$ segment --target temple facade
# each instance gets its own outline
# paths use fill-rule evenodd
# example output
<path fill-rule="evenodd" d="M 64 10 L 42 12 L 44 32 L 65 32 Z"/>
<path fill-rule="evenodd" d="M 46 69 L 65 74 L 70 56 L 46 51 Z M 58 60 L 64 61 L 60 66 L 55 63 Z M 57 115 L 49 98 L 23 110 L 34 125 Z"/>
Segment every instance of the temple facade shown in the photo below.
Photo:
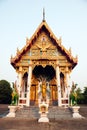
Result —
<path fill-rule="evenodd" d="M 13 66 L 16 71 L 17 75 L 18 73 L 17 80 L 17 89 L 19 96 L 19 105 L 31 106 L 32 105 L 38 105 L 40 98 L 41 100 L 45 100 L 49 99 L 49 105 L 54 105 L 58 106 L 69 105 L 70 83 L 69 85 L 70 75 L 71 73 L 74 68 L 77 64 L 77 57 L 74 58 L 72 55 L 70 50 L 66 50 L 66 48 L 62 45 L 60 37 L 58 40 L 50 28 L 45 20 L 43 20 L 33 35 L 29 40 L 27 37 L 26 41 L 26 45 L 20 50 L 17 49 L 17 52 L 16 56 L 13 57 L 12 56 L 10 61 L 12 66 Z"/>

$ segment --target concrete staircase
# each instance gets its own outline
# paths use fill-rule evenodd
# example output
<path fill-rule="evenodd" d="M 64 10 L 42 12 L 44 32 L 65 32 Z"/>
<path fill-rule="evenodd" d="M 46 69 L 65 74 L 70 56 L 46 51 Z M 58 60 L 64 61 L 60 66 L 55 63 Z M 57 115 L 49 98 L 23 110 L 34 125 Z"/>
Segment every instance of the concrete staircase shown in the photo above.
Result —
<path fill-rule="evenodd" d="M 39 110 L 39 107 L 33 106 L 29 107 L 25 107 L 21 108 L 20 109 L 16 111 L 16 118 L 23 118 L 34 119 L 38 119 L 39 117 L 39 112 L 38 114 Z"/>
<path fill-rule="evenodd" d="M 69 108 L 59 107 L 55 106 L 57 107 L 52 106 L 54 107 L 49 107 L 49 111 L 48 116 L 50 120 L 54 120 L 63 119 L 72 119 L 72 113 L 70 109 Z"/>
<path fill-rule="evenodd" d="M 48 118 L 51 120 L 66 119 L 72 119 L 72 114 L 70 110 L 69 109 L 69 108 L 60 107 L 54 106 L 50 106 L 49 109 Z M 39 114 L 39 108 L 36 106 L 33 106 L 29 107 L 24 107 L 18 110 L 17 110 L 16 114 L 16 118 L 27 118 L 31 120 L 34 119 L 39 119 L 40 115 Z"/>

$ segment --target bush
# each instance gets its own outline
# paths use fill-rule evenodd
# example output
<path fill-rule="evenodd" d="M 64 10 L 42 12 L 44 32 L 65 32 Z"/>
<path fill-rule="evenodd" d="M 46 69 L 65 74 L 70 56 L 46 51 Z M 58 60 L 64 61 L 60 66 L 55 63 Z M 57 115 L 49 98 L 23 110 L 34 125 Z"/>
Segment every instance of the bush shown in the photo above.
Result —
<path fill-rule="evenodd" d="M 8 81 L 4 80 L 0 80 L 0 104 L 10 104 L 11 103 L 12 95 L 11 97 L 12 92 L 12 88 L 10 87 L 10 83 Z"/>
<path fill-rule="evenodd" d="M 84 103 L 87 104 L 87 87 L 84 87 L 84 93 L 83 91 L 84 99 Z"/>

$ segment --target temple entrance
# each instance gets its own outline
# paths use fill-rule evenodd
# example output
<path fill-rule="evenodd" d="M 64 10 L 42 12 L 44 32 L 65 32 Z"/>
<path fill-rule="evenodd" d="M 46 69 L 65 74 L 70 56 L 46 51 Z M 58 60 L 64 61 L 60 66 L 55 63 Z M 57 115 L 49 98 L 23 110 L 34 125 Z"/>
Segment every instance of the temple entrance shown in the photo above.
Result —
<path fill-rule="evenodd" d="M 57 88 L 56 83 L 54 79 L 55 79 L 55 71 L 53 67 L 54 66 L 48 65 L 47 65 L 44 67 L 40 65 L 37 66 L 37 64 L 33 70 L 32 75 L 33 73 L 33 78 L 34 80 L 31 86 L 31 93 L 30 91 L 31 95 L 31 106 L 33 102 L 33 105 L 38 104 L 38 95 L 42 95 L 42 99 L 43 99 L 45 100 L 48 96 L 50 99 L 50 104 L 53 104 L 53 100 L 54 101 L 58 99 L 57 96 Z"/>

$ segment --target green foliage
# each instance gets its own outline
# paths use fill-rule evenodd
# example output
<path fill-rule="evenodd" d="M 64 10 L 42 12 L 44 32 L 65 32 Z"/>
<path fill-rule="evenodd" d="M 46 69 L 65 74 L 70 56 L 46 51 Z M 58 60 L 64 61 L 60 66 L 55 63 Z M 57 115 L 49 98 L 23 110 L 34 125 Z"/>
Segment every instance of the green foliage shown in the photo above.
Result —
<path fill-rule="evenodd" d="M 84 101 L 84 97 L 81 89 L 79 88 L 78 87 L 76 91 L 77 95 L 77 102 L 78 104 L 82 104 Z"/>
<path fill-rule="evenodd" d="M 71 104 L 73 105 L 77 105 L 77 93 L 76 92 L 72 92 L 70 96 Z"/>
<path fill-rule="evenodd" d="M 84 99 L 84 103 L 87 104 L 87 87 L 84 87 L 84 92 L 83 93 Z"/>
<path fill-rule="evenodd" d="M 80 88 L 76 88 L 76 85 L 74 84 L 73 83 L 70 95 L 70 101 L 72 105 L 81 104 L 87 104 L 87 87 L 84 87 L 84 90 L 82 94 L 82 90 Z"/>
<path fill-rule="evenodd" d="M 11 105 L 17 105 L 18 103 L 18 99 L 19 97 L 14 87 L 12 93 L 12 98 Z"/>
<path fill-rule="evenodd" d="M 76 88 L 77 84 L 74 84 L 73 82 L 71 91 L 70 96 L 70 101 L 71 105 L 77 105 L 77 95 Z"/>
<path fill-rule="evenodd" d="M 76 92 L 78 96 L 77 97 L 77 103 L 80 104 L 87 104 L 87 87 L 84 87 L 84 89 L 83 94 L 80 88 L 77 89 Z"/>
<path fill-rule="evenodd" d="M 8 81 L 4 80 L 0 80 L 0 104 L 10 104 L 11 103 L 12 95 L 11 97 L 12 90 L 10 86 L 10 83 Z"/>

